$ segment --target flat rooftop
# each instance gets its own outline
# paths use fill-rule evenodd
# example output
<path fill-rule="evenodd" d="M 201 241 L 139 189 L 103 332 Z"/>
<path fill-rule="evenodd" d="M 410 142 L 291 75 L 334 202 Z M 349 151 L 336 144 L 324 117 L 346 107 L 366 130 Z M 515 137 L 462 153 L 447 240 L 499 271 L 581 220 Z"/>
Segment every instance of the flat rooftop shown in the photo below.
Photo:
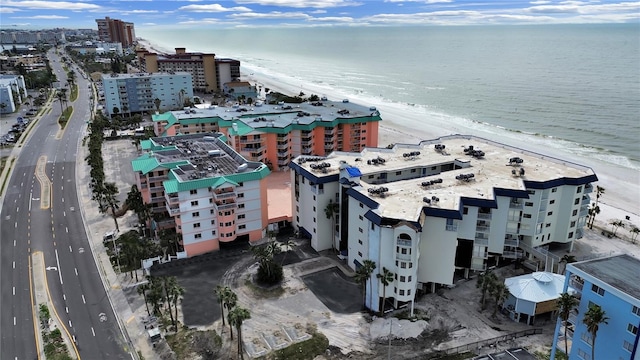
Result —
<path fill-rule="evenodd" d="M 640 282 L 638 282 L 640 271 L 640 260 L 626 254 L 590 260 L 574 263 L 568 265 L 576 268 L 631 296 L 636 299 L 640 300 Z"/>
<path fill-rule="evenodd" d="M 524 180 L 542 182 L 562 178 L 581 178 L 595 174 L 590 168 L 472 136 L 453 135 L 433 140 L 426 140 L 416 145 L 408 144 L 397 144 L 392 148 L 365 148 L 361 153 L 334 152 L 321 161 L 331 165 L 325 169 L 313 169 L 312 165 L 319 162 L 306 162 L 302 164 L 295 160 L 300 166 L 319 177 L 338 174 L 341 161 L 358 168 L 362 174 L 360 187 L 354 188 L 380 204 L 379 211 L 381 216 L 408 218 L 416 219 L 425 205 L 423 197 L 436 198 L 440 201 L 430 203 L 430 207 L 455 210 L 459 210 L 461 197 L 494 200 L 494 188 L 525 190 Z M 422 168 L 430 169 L 436 166 L 448 166 L 452 169 L 432 176 L 419 176 Z M 402 177 L 412 168 L 416 169 L 415 179 L 393 181 L 393 176 L 402 170 Z M 483 156 L 475 157 L 466 152 L 470 148 L 484 152 Z M 382 187 L 387 188 L 386 192 L 378 195 L 373 191 Z M 473 178 L 466 180 L 456 178 L 473 173 Z M 435 180 L 440 182 L 427 186 L 421 184 Z M 511 158 L 519 158 L 521 163 L 510 163 Z M 446 146 L 440 151 L 435 149 L 435 144 Z M 377 175 L 386 173 L 384 180 Z M 524 168 L 524 174 L 519 173 Z"/>
<path fill-rule="evenodd" d="M 349 102 L 333 101 L 306 102 L 296 105 L 291 103 L 276 105 L 248 105 L 229 107 L 212 106 L 201 108 L 190 109 L 190 111 L 172 111 L 173 115 L 179 120 L 210 118 L 218 117 L 223 120 L 232 121 L 241 121 L 248 126 L 254 129 L 265 128 L 284 128 L 292 124 L 298 124 L 307 125 L 316 122 L 331 122 L 338 118 L 353 118 L 379 116 L 379 112 L 374 107 L 368 107 Z"/>
<path fill-rule="evenodd" d="M 188 163 L 177 167 L 173 171 L 180 181 L 186 181 L 204 178 L 211 178 L 240 173 L 254 170 L 262 164 L 250 162 L 234 151 L 217 137 L 221 134 L 201 134 L 196 134 L 151 138 L 155 144 L 167 147 L 167 149 L 152 153 L 160 164 L 182 161 L 188 161 Z"/>

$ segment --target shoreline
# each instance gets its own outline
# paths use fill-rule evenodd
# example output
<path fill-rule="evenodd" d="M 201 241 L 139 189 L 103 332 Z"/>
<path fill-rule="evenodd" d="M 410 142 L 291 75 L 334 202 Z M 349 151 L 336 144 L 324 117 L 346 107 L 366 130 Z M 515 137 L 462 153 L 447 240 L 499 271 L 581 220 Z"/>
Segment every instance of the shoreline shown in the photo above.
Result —
<path fill-rule="evenodd" d="M 591 168 L 600 180 L 594 184 L 606 188 L 599 201 L 601 211 L 595 222 L 605 226 L 612 220 L 622 220 L 630 224 L 622 231 L 629 231 L 631 223 L 640 228 L 640 171 L 606 162 L 593 157 L 572 154 L 562 148 L 559 140 L 544 138 L 537 139 L 532 135 L 524 143 L 522 137 L 528 135 L 505 130 L 500 134 L 480 123 L 465 124 L 454 122 L 445 114 L 437 115 L 425 113 L 424 109 L 417 107 L 408 112 L 403 104 L 385 102 L 381 99 L 373 103 L 353 94 L 330 93 L 322 84 L 304 83 L 304 80 L 291 77 L 287 78 L 276 78 L 251 64 L 243 64 L 241 79 L 284 94 L 295 95 L 302 91 L 307 95 L 315 94 L 321 96 L 326 96 L 331 100 L 339 100 L 347 98 L 352 102 L 367 106 L 376 106 L 383 120 L 379 126 L 379 147 L 384 147 L 391 143 L 406 143 L 415 144 L 423 140 L 435 139 L 442 136 L 454 134 L 473 135 L 544 155 Z M 173 53 L 155 45 L 151 41 L 139 38 L 139 43 L 150 51 L 161 53 Z M 595 193 L 591 193 L 592 203 L 595 199 Z M 628 215 L 631 221 L 625 220 Z"/>

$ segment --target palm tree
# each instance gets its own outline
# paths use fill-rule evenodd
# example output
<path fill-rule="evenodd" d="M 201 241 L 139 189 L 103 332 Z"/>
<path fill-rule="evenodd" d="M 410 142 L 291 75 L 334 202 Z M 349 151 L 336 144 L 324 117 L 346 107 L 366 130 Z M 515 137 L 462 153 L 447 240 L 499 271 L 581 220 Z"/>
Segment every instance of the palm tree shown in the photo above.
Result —
<path fill-rule="evenodd" d="M 579 299 L 575 296 L 571 294 L 567 293 L 562 293 L 559 298 L 557 303 L 558 305 L 558 314 L 559 318 L 563 321 L 564 325 L 565 351 L 565 355 L 569 356 L 568 350 L 567 331 L 568 324 L 568 320 L 574 308 L 579 305 Z"/>
<path fill-rule="evenodd" d="M 157 110 L 159 113 L 161 102 L 162 101 L 158 98 L 155 98 L 154 100 L 154 104 L 156 108 L 156 112 Z"/>
<path fill-rule="evenodd" d="M 161 278 L 162 286 L 164 290 L 164 298 L 167 306 L 171 322 L 175 327 L 175 321 L 172 310 L 171 306 L 172 302 L 172 296 L 173 288 L 177 286 L 177 281 L 176 277 L 172 276 L 163 276 Z"/>
<path fill-rule="evenodd" d="M 481 307 L 483 311 L 486 307 L 486 294 L 497 280 L 496 275 L 489 270 L 479 275 L 477 280 L 476 287 L 477 288 L 481 289 Z"/>
<path fill-rule="evenodd" d="M 596 200 L 594 204 L 590 210 L 589 209 L 590 220 L 590 224 L 589 228 L 592 229 L 595 218 L 596 215 L 600 213 L 600 210 L 598 205 L 599 201 L 599 199 L 605 192 L 605 188 L 600 186 L 596 186 Z"/>
<path fill-rule="evenodd" d="M 107 207 L 111 209 L 112 215 L 115 225 L 117 231 L 119 232 L 119 228 L 117 220 L 117 215 L 116 211 L 119 207 L 119 200 L 117 199 L 118 189 L 116 184 L 112 182 L 104 183 L 104 189 L 103 200 Z"/>
<path fill-rule="evenodd" d="M 610 222 L 611 226 L 612 225 L 614 231 L 613 232 L 613 233 L 614 238 L 619 227 L 620 227 L 624 228 L 625 226 L 624 222 L 621 220 L 615 220 Z"/>
<path fill-rule="evenodd" d="M 66 93 L 62 91 L 58 91 L 56 94 L 56 98 L 57 98 L 60 104 L 61 109 L 61 113 L 64 112 L 63 105 L 63 103 L 66 99 Z"/>
<path fill-rule="evenodd" d="M 330 234 L 331 236 L 331 245 L 333 250 L 335 251 L 336 247 L 335 246 L 335 218 L 338 214 L 340 208 L 338 203 L 334 203 L 331 199 L 327 205 L 324 210 L 327 219 L 331 219 L 332 223 Z"/>
<path fill-rule="evenodd" d="M 354 277 L 354 281 L 362 286 L 362 293 L 363 297 L 362 304 L 363 302 L 363 307 L 366 307 L 366 283 L 368 279 L 369 275 L 364 271 L 366 269 L 363 267 L 361 267 L 357 269 Z"/>
<path fill-rule="evenodd" d="M 178 309 L 177 304 L 183 294 L 184 296 L 185 289 L 176 282 L 170 289 L 170 292 L 171 300 L 173 303 L 175 314 L 174 321 L 173 325 L 177 332 L 178 328 L 177 326 L 178 318 Z"/>
<path fill-rule="evenodd" d="M 289 239 L 288 239 L 282 243 L 282 246 L 286 248 L 288 250 L 284 251 L 284 253 L 283 258 L 281 264 L 283 267 L 286 258 L 286 254 L 290 251 L 294 251 L 293 250 L 296 245 L 296 244 L 293 240 Z"/>
<path fill-rule="evenodd" d="M 560 259 L 559 263 L 564 263 L 564 269 L 563 267 L 562 275 L 564 275 L 566 270 L 566 265 L 570 263 L 573 263 L 577 261 L 575 257 L 576 256 L 566 254 Z"/>
<path fill-rule="evenodd" d="M 148 283 L 138 285 L 137 290 L 138 294 L 143 296 L 143 297 L 148 315 L 150 316 L 151 314 L 149 310 L 149 306 L 147 296 L 147 292 L 150 288 L 150 284 L 147 282 Z"/>
<path fill-rule="evenodd" d="M 386 300 L 386 287 L 391 284 L 394 280 L 394 273 L 393 273 L 385 267 L 383 267 L 382 272 L 383 273 L 379 273 L 375 276 L 382 282 L 383 288 L 383 298 L 379 316 L 382 317 L 384 313 L 384 309 Z"/>
<path fill-rule="evenodd" d="M 230 311 L 228 315 L 229 319 L 229 323 L 235 326 L 237 330 L 238 336 L 238 354 L 240 357 L 240 359 L 243 359 L 242 331 L 242 325 L 244 321 L 250 319 L 251 317 L 249 310 L 236 306 Z"/>
<path fill-rule="evenodd" d="M 606 313 L 599 305 L 591 304 L 588 309 L 584 316 L 583 321 L 587 328 L 587 330 L 591 335 L 592 339 L 591 350 L 592 348 L 591 360 L 595 360 L 595 352 L 596 336 L 599 329 L 600 324 L 608 324 L 609 319 L 606 315 Z"/>
<path fill-rule="evenodd" d="M 364 274 L 366 279 L 369 283 L 369 304 L 370 304 L 369 308 L 371 309 L 372 300 L 371 299 L 372 294 L 371 277 L 377 266 L 375 262 L 371 260 L 368 259 L 363 261 L 362 270 Z"/>
<path fill-rule="evenodd" d="M 630 230 L 631 235 L 632 233 L 632 237 L 631 239 L 633 244 L 635 244 L 637 238 L 640 233 L 640 228 L 633 226 Z"/>
<path fill-rule="evenodd" d="M 231 309 L 235 307 L 237 303 L 238 298 L 236 294 L 228 287 L 226 287 L 224 292 L 223 299 L 223 306 L 227 309 L 228 317 L 231 310 Z M 230 330 L 230 335 L 232 341 L 233 339 L 233 328 L 231 322 L 229 322 Z"/>
<path fill-rule="evenodd" d="M 224 300 L 225 292 L 227 289 L 231 290 L 227 287 L 225 287 L 221 285 L 217 285 L 215 289 L 214 288 L 214 293 L 217 299 L 220 306 L 221 314 L 222 314 L 223 326 L 226 326 L 224 314 Z"/>
<path fill-rule="evenodd" d="M 493 297 L 495 304 L 494 310 L 492 316 L 495 317 L 497 313 L 498 308 L 509 295 L 509 291 L 507 286 L 504 283 L 504 282 L 497 279 L 496 280 L 491 287 L 490 292 Z"/>

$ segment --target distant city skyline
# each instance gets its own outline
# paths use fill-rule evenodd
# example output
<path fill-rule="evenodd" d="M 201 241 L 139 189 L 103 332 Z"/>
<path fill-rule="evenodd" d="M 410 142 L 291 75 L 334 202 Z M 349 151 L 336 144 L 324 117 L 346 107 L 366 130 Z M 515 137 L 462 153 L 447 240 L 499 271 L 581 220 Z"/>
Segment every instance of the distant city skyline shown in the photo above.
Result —
<path fill-rule="evenodd" d="M 316 27 L 341 26 L 451 25 L 518 24 L 625 23 L 640 23 L 640 1 L 555 0 L 509 1 L 407 0 L 362 1 L 356 0 L 257 0 L 213 1 L 189 0 L 140 1 L 107 1 L 1 0 L 0 5 L 0 23 L 3 28 L 44 29 L 57 27 L 72 28 L 97 28 L 95 20 L 107 16 L 134 23 L 137 29 L 152 27 L 202 27 L 223 28 L 246 27 Z"/>

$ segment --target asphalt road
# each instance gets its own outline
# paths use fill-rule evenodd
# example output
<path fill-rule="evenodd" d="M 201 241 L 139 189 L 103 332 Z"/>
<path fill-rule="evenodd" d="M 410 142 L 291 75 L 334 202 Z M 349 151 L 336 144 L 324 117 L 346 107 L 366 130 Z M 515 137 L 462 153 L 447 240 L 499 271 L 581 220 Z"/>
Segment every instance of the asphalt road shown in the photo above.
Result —
<path fill-rule="evenodd" d="M 33 359 L 38 357 L 33 317 L 37 315 L 34 311 L 29 275 L 29 257 L 33 252 L 42 251 L 48 271 L 47 282 L 53 303 L 63 325 L 70 334 L 75 335 L 78 344 L 77 351 L 82 359 L 127 359 L 132 357 L 126 350 L 127 346 L 105 291 L 90 248 L 79 208 L 75 177 L 76 153 L 82 140 L 84 124 L 90 117 L 88 82 L 78 73 L 76 79 L 79 90 L 79 98 L 69 105 L 73 106 L 74 112 L 61 138 L 57 139 L 58 126 L 56 122 L 61 110 L 59 103 L 52 104 L 51 111 L 40 119 L 21 151 L 8 184 L 0 215 L 0 351 L 2 359 Z M 41 185 L 36 176 L 37 161 L 46 155 L 46 166 L 41 169 L 51 183 L 51 207 L 41 209 L 47 203 L 41 199 Z M 52 55 L 51 65 L 61 83 L 66 83 L 66 75 L 57 56 Z"/>

